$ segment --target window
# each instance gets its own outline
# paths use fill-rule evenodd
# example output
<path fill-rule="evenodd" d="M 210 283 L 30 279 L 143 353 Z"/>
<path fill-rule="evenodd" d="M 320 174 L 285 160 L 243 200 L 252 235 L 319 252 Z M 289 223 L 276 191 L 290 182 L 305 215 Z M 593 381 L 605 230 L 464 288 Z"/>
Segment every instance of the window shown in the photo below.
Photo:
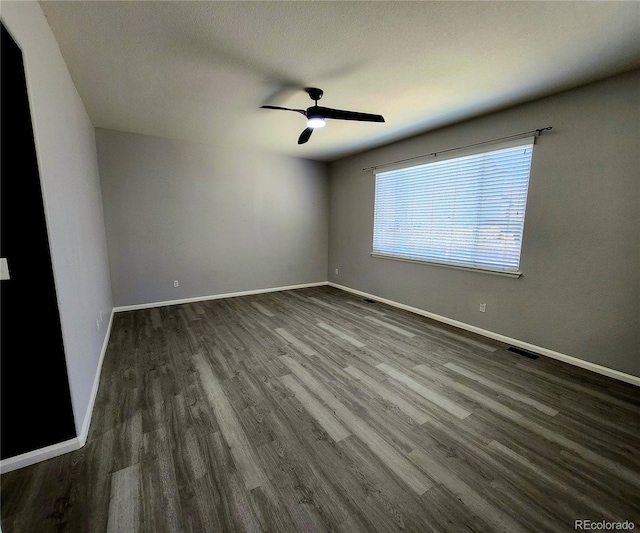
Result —
<path fill-rule="evenodd" d="M 374 256 L 418 261 L 518 275 L 529 177 L 534 137 L 494 147 L 491 151 L 456 157 L 416 166 L 376 172 L 373 252 Z"/>

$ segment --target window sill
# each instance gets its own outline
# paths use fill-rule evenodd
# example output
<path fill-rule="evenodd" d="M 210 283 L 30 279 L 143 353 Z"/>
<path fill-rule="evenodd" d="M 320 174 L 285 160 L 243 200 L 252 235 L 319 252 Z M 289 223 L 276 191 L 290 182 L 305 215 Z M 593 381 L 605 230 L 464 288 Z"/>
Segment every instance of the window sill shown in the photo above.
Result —
<path fill-rule="evenodd" d="M 466 266 L 455 265 L 447 263 L 416 259 L 407 258 L 398 256 L 382 254 L 371 251 L 370 255 L 376 258 L 389 259 L 406 262 L 424 264 L 455 269 L 502 276 L 506 277 L 517 278 L 522 277 L 522 272 L 518 271 L 514 272 L 508 272 L 483 268 Z"/>

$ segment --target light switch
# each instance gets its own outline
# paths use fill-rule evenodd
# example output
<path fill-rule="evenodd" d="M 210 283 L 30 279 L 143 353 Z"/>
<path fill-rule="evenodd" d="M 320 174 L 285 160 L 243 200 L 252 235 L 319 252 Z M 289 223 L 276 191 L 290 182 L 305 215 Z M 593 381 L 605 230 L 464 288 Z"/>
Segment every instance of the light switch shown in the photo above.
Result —
<path fill-rule="evenodd" d="M 8 263 L 6 258 L 0 258 L 0 280 L 9 280 L 10 278 Z"/>

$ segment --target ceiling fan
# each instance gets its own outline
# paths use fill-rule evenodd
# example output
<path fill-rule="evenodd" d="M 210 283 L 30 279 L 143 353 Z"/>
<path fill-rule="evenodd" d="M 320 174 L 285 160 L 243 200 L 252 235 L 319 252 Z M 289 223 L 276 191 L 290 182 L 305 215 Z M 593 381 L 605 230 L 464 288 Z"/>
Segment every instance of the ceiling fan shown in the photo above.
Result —
<path fill-rule="evenodd" d="M 334 119 L 373 122 L 385 122 L 384 116 L 380 115 L 341 110 L 323 107 L 317 105 L 318 101 L 323 97 L 323 90 L 316 88 L 304 88 L 311 98 L 316 103 L 305 110 L 301 109 L 294 109 L 267 105 L 261 106 L 261 108 L 268 109 L 285 110 L 297 112 L 307 117 L 307 127 L 301 134 L 298 139 L 298 144 L 303 144 L 308 141 L 314 129 L 326 126 L 325 119 Z"/>

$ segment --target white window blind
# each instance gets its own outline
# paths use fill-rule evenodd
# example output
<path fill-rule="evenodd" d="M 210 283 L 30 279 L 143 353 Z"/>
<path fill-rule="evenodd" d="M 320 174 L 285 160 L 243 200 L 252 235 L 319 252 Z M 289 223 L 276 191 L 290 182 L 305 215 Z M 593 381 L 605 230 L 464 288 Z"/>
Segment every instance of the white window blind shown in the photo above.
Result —
<path fill-rule="evenodd" d="M 377 171 L 376 176 L 373 255 L 395 258 L 432 262 L 454 266 L 518 274 L 530 169 L 534 138 L 485 152 L 389 171 Z"/>

